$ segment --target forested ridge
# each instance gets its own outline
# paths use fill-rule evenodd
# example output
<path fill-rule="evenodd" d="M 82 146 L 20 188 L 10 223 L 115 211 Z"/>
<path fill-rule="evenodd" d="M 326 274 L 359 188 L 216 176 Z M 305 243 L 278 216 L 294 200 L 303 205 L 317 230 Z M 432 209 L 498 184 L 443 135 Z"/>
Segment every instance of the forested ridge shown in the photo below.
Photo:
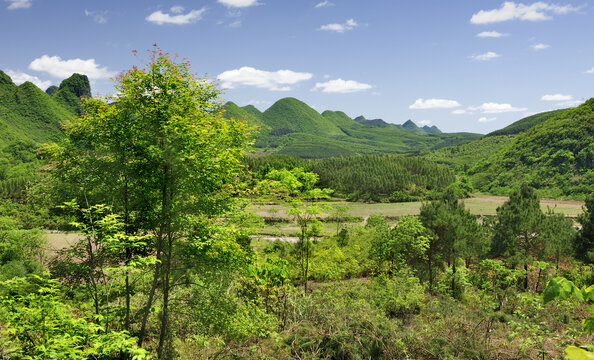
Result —
<path fill-rule="evenodd" d="M 590 359 L 594 351 L 594 197 L 590 180 L 594 100 L 534 122 L 516 134 L 478 138 L 472 134 L 437 134 L 361 125 L 340 111 L 317 112 L 296 99 L 284 99 L 262 113 L 252 106 L 222 105 L 216 84 L 194 76 L 189 62 L 168 54 L 154 45 L 141 66 L 120 73 L 112 97 L 92 98 L 86 77 L 75 75 L 46 93 L 27 83 L 17 87 L 5 76 L 0 77 L 1 109 L 9 109 L 11 116 L 0 118 L 12 138 L 2 145 L 0 209 L 0 359 L 314 359 Z M 387 218 L 376 212 L 356 219 L 343 199 L 368 203 L 422 201 L 415 216 Z M 460 199 L 472 195 L 473 185 L 481 190 L 509 195 L 489 218 L 472 215 Z M 554 209 L 542 210 L 539 197 L 542 193 L 587 199 L 576 223 Z M 278 241 L 261 236 L 266 225 L 254 209 L 264 204 L 283 205 L 281 218 L 291 225 L 289 233 L 278 233 Z M 32 94 L 41 109 L 29 116 L 17 109 L 24 92 Z M 75 235 L 67 241 L 49 243 L 47 230 L 71 231 Z M 33 129 L 40 122 L 49 128 L 26 138 L 22 128 Z"/>

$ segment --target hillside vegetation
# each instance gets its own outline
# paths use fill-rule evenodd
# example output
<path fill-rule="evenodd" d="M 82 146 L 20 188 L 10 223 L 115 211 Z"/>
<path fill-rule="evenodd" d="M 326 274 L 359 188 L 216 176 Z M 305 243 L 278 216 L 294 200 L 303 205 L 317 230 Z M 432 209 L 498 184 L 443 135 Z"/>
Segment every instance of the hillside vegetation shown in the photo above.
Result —
<path fill-rule="evenodd" d="M 467 133 L 443 134 L 435 127 L 419 127 L 410 120 L 403 125 L 389 124 L 380 119 L 368 120 L 361 116 L 353 120 L 343 112 L 329 110 L 319 113 L 302 101 L 292 98 L 285 98 L 278 101 L 262 113 L 251 105 L 241 108 L 230 102 L 224 105 L 225 117 L 245 120 L 260 129 L 255 139 L 255 151 L 261 153 L 276 153 L 308 158 L 320 158 L 361 154 L 377 154 L 384 153 L 405 154 L 419 154 L 450 145 L 460 144 L 480 138 L 482 135 Z"/>
<path fill-rule="evenodd" d="M 481 190 L 496 194 L 505 194 L 524 183 L 534 187 L 544 196 L 555 197 L 570 197 L 581 198 L 594 191 L 594 98 L 578 107 L 556 112 L 556 115 L 520 134 L 505 144 L 492 156 L 476 165 L 471 171 L 475 186 Z"/>
<path fill-rule="evenodd" d="M 64 137 L 59 124 L 76 116 L 81 96 L 90 94 L 90 86 L 86 76 L 75 74 L 70 78 L 63 81 L 60 87 L 51 87 L 50 95 L 29 82 L 16 86 L 8 75 L 0 70 L 0 197 L 19 197 L 33 174 L 37 165 L 36 153 L 39 144 L 58 140 Z"/>

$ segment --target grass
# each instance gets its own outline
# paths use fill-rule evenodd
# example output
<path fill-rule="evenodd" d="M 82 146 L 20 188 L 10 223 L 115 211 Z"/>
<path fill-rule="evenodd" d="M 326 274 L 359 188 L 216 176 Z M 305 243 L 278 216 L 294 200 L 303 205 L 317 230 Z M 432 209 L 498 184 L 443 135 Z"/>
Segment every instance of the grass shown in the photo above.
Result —
<path fill-rule="evenodd" d="M 395 223 L 397 218 L 408 215 L 419 215 L 422 202 L 392 203 L 354 203 L 342 201 L 325 201 L 318 204 L 330 207 L 340 205 L 349 207 L 349 215 L 360 218 L 366 219 L 373 214 L 380 214 L 388 219 L 388 223 Z M 253 206 L 253 210 L 256 214 L 265 218 L 282 220 L 282 221 L 264 226 L 258 233 L 265 235 L 278 236 L 292 236 L 298 229 L 294 223 L 290 222 L 286 212 L 287 206 L 275 204 Z M 496 215 L 496 209 L 506 201 L 508 197 L 484 195 L 480 194 L 463 201 L 471 213 L 480 216 L 491 216 Z M 549 207 L 556 213 L 562 213 L 566 216 L 575 219 L 582 211 L 583 202 L 579 201 L 556 200 L 552 199 L 541 199 L 541 208 L 546 212 Z M 322 234 L 329 235 L 336 233 L 336 222 L 322 223 Z"/>

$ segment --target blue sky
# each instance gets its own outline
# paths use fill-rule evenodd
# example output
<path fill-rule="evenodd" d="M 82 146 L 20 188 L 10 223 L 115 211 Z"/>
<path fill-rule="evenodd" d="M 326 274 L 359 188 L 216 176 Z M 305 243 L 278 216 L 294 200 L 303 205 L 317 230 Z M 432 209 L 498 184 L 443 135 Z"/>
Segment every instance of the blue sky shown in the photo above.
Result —
<path fill-rule="evenodd" d="M 421 125 L 435 125 L 446 132 L 465 131 L 484 133 L 500 128 L 529 114 L 576 105 L 594 95 L 594 7 L 586 2 L 420 1 L 369 0 L 184 0 L 177 1 L 0 0 L 0 67 L 18 83 L 29 80 L 44 89 L 75 72 L 85 73 L 91 78 L 94 94 L 109 94 L 114 90 L 110 77 L 141 62 L 130 52 L 137 49 L 140 55 L 155 43 L 168 52 L 189 58 L 196 73 L 218 80 L 225 93 L 223 98 L 241 105 L 253 104 L 263 111 L 278 99 L 289 96 L 301 99 L 317 110 L 342 110 L 352 117 L 363 115 L 368 119 L 379 118 L 399 125 L 409 118 Z"/>

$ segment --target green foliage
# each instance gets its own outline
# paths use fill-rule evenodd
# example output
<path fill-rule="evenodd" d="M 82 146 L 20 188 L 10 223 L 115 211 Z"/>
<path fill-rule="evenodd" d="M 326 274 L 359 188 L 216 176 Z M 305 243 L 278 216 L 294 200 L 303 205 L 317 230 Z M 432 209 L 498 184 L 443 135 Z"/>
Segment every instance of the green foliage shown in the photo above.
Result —
<path fill-rule="evenodd" d="M 426 253 L 428 249 L 431 240 L 427 230 L 419 219 L 411 216 L 401 218 L 396 226 L 389 231 L 377 231 L 377 234 L 372 244 L 371 255 L 378 264 L 378 268 L 383 272 L 390 273 L 404 268 L 408 266 L 412 268 L 420 268 L 426 261 L 427 257 Z"/>
<path fill-rule="evenodd" d="M 48 277 L 35 275 L 24 278 L 17 278 L 0 282 L 0 339 L 0 355 L 7 359 L 75 359 L 85 360 L 90 358 L 110 360 L 120 356 L 137 360 L 149 358 L 148 353 L 134 344 L 136 340 L 124 332 L 107 331 L 100 323 L 100 316 L 92 320 L 77 315 L 69 306 L 65 305 L 61 296 L 59 282 Z"/>
<path fill-rule="evenodd" d="M 562 114 L 567 109 L 559 109 L 561 110 L 556 110 L 540 113 L 526 117 L 515 122 L 502 129 L 491 132 L 485 137 L 489 137 L 505 135 L 515 135 L 523 132 L 547 120 Z"/>
<path fill-rule="evenodd" d="M 25 276 L 32 273 L 41 274 L 43 271 L 43 262 L 45 258 L 45 253 L 46 241 L 41 231 L 37 230 L 0 230 L 0 280 L 7 280 L 12 278 Z"/>
<path fill-rule="evenodd" d="M 496 194 L 508 194 L 511 190 L 515 190 L 525 183 L 537 189 L 540 194 L 551 197 L 564 197 L 582 198 L 594 191 L 592 179 L 594 175 L 592 137 L 594 122 L 594 99 L 590 99 L 578 107 L 556 112 L 551 117 L 526 131 L 520 133 L 511 141 L 502 147 L 493 155 L 470 170 L 475 185 L 479 190 Z"/>
<path fill-rule="evenodd" d="M 594 194 L 592 194 L 586 199 L 584 213 L 578 217 L 578 221 L 581 225 L 581 228 L 578 232 L 574 240 L 573 245 L 575 257 L 587 263 L 594 264 Z"/>
<path fill-rule="evenodd" d="M 297 167 L 318 174 L 320 186 L 335 189 L 337 195 L 347 197 L 351 200 L 378 201 L 413 201 L 436 197 L 448 186 L 454 183 L 460 194 L 466 194 L 470 189 L 468 182 L 463 178 L 457 182 L 453 173 L 447 168 L 427 161 L 420 158 L 389 155 L 362 155 L 314 160 L 303 160 L 293 157 L 277 155 L 262 157 L 250 157 L 245 160 L 251 171 L 255 173 L 256 179 L 263 179 L 267 173 L 274 169 L 281 171 L 285 168 L 293 168 Z"/>

